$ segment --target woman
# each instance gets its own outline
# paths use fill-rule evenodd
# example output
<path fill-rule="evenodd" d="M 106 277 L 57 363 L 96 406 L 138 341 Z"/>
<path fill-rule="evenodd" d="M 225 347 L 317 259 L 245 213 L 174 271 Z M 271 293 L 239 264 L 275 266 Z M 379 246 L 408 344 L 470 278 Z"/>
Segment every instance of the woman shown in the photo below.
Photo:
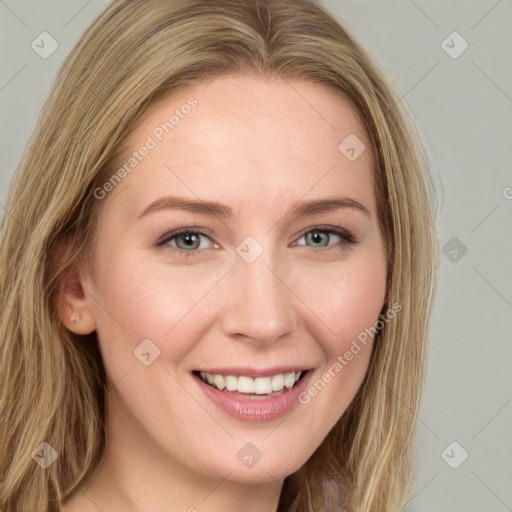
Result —
<path fill-rule="evenodd" d="M 115 0 L 86 32 L 64 64 L 15 176 L 3 222 L 0 254 L 1 422 L 0 508 L 6 512 L 37 511 L 200 510 L 314 511 L 393 511 L 404 505 L 411 488 L 411 450 L 425 367 L 427 329 L 437 256 L 424 157 L 413 127 L 398 104 L 397 96 L 356 42 L 323 8 L 310 1 Z"/>

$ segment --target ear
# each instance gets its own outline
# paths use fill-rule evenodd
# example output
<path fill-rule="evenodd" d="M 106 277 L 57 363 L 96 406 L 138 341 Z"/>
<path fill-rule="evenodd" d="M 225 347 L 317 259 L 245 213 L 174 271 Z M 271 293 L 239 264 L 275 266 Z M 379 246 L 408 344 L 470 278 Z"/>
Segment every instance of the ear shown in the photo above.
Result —
<path fill-rule="evenodd" d="M 62 290 L 57 302 L 57 308 L 60 320 L 72 332 L 83 335 L 93 333 L 96 329 L 96 324 L 94 316 L 90 307 L 90 302 L 89 297 L 85 292 L 78 269 L 73 269 L 65 278 L 63 283 Z"/>

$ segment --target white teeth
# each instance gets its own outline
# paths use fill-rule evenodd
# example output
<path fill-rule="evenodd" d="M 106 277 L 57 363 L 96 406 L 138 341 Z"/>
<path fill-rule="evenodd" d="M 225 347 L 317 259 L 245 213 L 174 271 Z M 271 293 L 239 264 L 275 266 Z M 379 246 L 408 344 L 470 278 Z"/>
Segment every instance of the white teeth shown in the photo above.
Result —
<path fill-rule="evenodd" d="M 293 371 L 292 373 L 286 374 L 284 381 L 285 387 L 291 389 L 295 383 L 295 374 Z"/>
<path fill-rule="evenodd" d="M 273 377 L 272 378 L 272 390 L 275 391 L 279 391 L 283 389 L 284 385 L 285 379 L 283 374 L 280 374 Z"/>
<path fill-rule="evenodd" d="M 211 374 L 204 372 L 200 372 L 201 379 L 220 390 L 237 391 L 241 393 L 263 395 L 281 391 L 285 388 L 291 389 L 299 379 L 303 372 L 291 372 L 284 374 L 278 374 L 271 377 L 259 377 L 255 379 L 245 376 L 236 377 L 232 375 Z"/>
<path fill-rule="evenodd" d="M 254 379 L 248 377 L 240 376 L 238 379 L 238 391 L 242 393 L 254 393 L 255 388 L 255 384 Z"/>
<path fill-rule="evenodd" d="M 268 394 L 272 393 L 272 382 L 270 377 L 265 377 L 263 378 L 262 377 L 254 379 L 255 385 L 255 393 L 258 394 Z"/>
<path fill-rule="evenodd" d="M 238 388 L 238 379 L 234 376 L 227 376 L 225 379 L 226 385 L 226 389 L 229 391 L 236 391 Z"/>
<path fill-rule="evenodd" d="M 220 375 L 215 375 L 213 381 L 215 385 L 219 390 L 223 390 L 225 387 L 225 383 L 224 378 Z"/>

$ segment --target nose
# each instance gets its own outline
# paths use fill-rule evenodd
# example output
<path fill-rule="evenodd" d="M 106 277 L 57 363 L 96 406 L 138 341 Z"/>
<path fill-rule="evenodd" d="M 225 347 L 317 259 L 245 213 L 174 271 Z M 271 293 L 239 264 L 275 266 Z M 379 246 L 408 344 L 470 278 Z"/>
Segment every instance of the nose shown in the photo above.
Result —
<path fill-rule="evenodd" d="M 254 262 L 248 263 L 241 258 L 237 258 L 233 268 L 227 277 L 227 285 L 223 290 L 226 294 L 222 311 L 222 331 L 228 336 L 246 340 L 257 345 L 271 345 L 286 335 L 294 331 L 296 324 L 296 315 L 294 307 L 294 295 L 286 283 L 286 271 L 272 258 L 268 257 L 264 251 Z"/>

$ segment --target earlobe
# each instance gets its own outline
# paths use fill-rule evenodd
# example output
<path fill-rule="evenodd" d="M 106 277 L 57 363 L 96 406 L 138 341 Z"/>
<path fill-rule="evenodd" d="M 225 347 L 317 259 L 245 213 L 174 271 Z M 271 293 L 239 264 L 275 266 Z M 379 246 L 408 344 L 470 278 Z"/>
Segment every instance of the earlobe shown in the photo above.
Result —
<path fill-rule="evenodd" d="M 69 330 L 77 334 L 85 335 L 94 332 L 96 328 L 95 318 L 90 308 L 88 297 L 82 285 L 78 271 L 74 270 L 65 277 L 60 295 L 58 299 L 57 307 L 60 320 Z"/>

